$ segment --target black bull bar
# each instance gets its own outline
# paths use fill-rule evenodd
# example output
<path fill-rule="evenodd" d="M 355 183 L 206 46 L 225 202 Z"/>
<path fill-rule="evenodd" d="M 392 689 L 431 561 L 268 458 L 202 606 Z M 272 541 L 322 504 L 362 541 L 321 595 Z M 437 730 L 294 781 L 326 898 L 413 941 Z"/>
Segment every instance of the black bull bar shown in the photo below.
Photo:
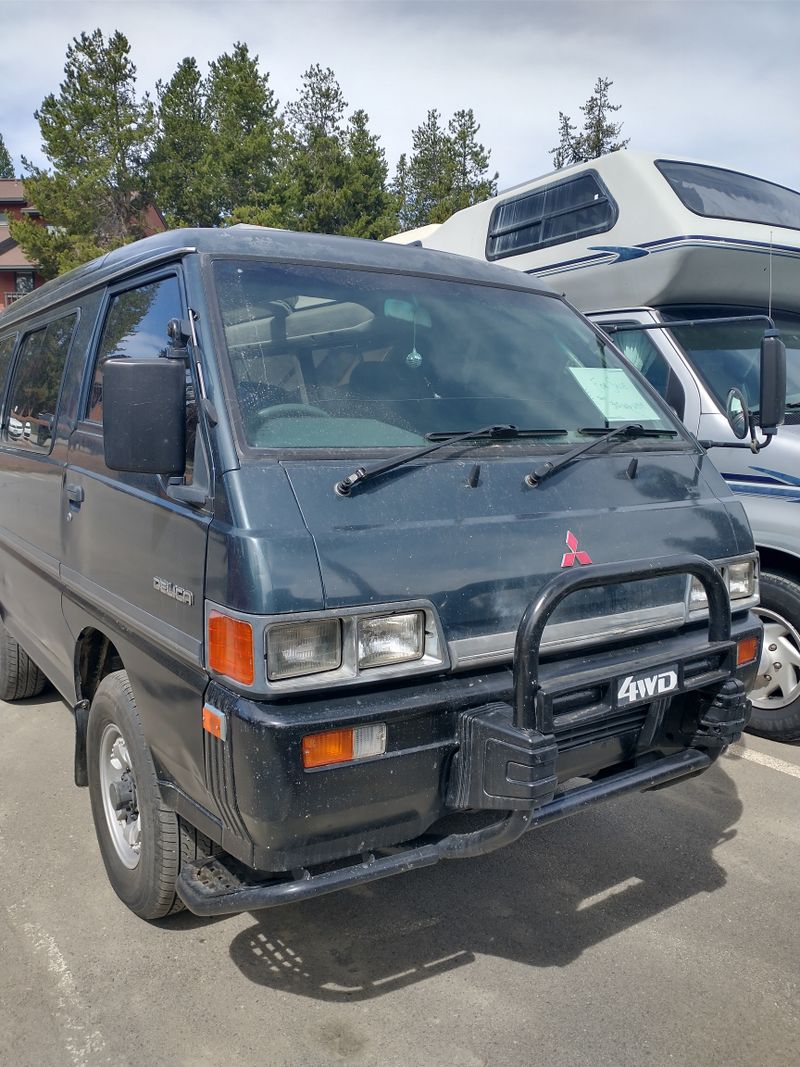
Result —
<path fill-rule="evenodd" d="M 617 796 L 658 787 L 707 769 L 719 753 L 746 725 L 749 706 L 742 683 L 732 676 L 736 666 L 736 646 L 732 641 L 728 592 L 719 571 L 707 560 L 691 553 L 651 560 L 598 565 L 586 570 L 565 572 L 550 580 L 524 613 L 517 632 L 513 668 L 513 709 L 501 702 L 465 712 L 459 719 L 458 750 L 453 759 L 446 802 L 452 809 L 500 809 L 503 817 L 480 829 L 433 839 L 422 838 L 392 850 L 364 853 L 357 862 L 313 873 L 305 868 L 278 879 L 253 872 L 226 857 L 194 861 L 182 866 L 177 890 L 189 909 L 198 914 L 221 914 L 260 909 L 301 900 L 449 860 L 479 856 L 511 843 L 530 829 L 553 822 Z M 540 645 L 547 622 L 560 603 L 575 591 L 678 574 L 695 576 L 704 586 L 709 606 L 708 643 L 702 650 L 718 654 L 719 668 L 702 677 L 705 709 L 691 746 L 673 755 L 657 758 L 556 796 L 558 749 L 554 734 L 552 694 L 541 685 L 539 674 Z M 628 662 L 614 668 L 613 675 L 637 669 Z M 682 680 L 675 692 L 701 687 L 700 683 L 684 685 Z"/>

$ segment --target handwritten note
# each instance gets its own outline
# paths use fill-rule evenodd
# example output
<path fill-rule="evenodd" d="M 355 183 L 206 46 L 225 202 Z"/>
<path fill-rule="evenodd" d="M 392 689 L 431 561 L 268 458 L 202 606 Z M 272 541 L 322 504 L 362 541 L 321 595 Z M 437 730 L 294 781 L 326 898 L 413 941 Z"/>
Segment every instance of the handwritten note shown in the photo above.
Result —
<path fill-rule="evenodd" d="M 582 389 L 607 421 L 644 421 L 659 420 L 659 413 L 642 393 L 626 371 L 621 368 L 600 368 L 570 367 L 569 369 Z"/>

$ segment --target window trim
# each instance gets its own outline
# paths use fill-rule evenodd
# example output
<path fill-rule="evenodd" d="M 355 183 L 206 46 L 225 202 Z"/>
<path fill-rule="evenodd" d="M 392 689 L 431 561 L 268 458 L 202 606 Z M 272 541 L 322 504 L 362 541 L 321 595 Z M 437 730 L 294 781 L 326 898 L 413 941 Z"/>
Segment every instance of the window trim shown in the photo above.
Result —
<path fill-rule="evenodd" d="M 696 167 L 709 171 L 716 171 L 751 179 L 760 183 L 795 194 L 800 198 L 800 192 L 794 189 L 749 173 L 711 164 L 698 163 L 690 160 L 664 158 L 654 160 L 654 165 L 674 196 L 683 208 L 698 217 L 713 219 L 725 222 L 740 222 L 751 225 L 764 226 L 772 226 L 783 229 L 800 230 L 800 224 L 795 226 L 785 223 L 756 220 L 740 216 L 713 214 L 697 210 L 686 204 L 674 187 L 668 177 L 662 170 L 660 164 L 675 164 Z"/>
<path fill-rule="evenodd" d="M 598 172 L 595 168 L 589 168 L 566 177 L 555 180 L 545 185 L 529 188 L 513 197 L 508 197 L 497 203 L 490 214 L 484 252 L 486 260 L 491 262 L 566 243 L 611 230 L 618 223 L 619 209 L 616 201 Z M 587 175 L 591 176 L 595 181 L 611 209 L 611 218 L 609 222 L 582 231 L 578 234 L 529 243 L 508 251 L 498 252 L 490 252 L 490 243 L 493 238 L 525 228 L 519 225 L 495 228 L 495 220 L 501 210 L 509 205 L 526 199 L 534 195 L 548 192 L 558 187 L 576 182 Z M 542 215 L 541 221 L 556 217 L 578 209 L 570 208 Z"/>

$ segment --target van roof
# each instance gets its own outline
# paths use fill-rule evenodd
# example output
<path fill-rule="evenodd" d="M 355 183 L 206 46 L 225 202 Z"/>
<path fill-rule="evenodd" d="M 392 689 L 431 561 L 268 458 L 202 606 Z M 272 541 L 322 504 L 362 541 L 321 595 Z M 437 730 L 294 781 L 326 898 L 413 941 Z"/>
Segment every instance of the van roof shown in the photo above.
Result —
<path fill-rule="evenodd" d="M 242 224 L 225 228 L 187 228 L 163 232 L 118 248 L 46 283 L 18 301 L 0 317 L 0 330 L 50 306 L 70 300 L 80 293 L 122 278 L 127 275 L 196 253 L 226 256 L 257 257 L 270 260 L 342 267 L 365 268 L 491 283 L 553 293 L 548 284 L 528 278 L 517 271 L 482 263 L 470 257 L 372 240 L 297 232 Z"/>

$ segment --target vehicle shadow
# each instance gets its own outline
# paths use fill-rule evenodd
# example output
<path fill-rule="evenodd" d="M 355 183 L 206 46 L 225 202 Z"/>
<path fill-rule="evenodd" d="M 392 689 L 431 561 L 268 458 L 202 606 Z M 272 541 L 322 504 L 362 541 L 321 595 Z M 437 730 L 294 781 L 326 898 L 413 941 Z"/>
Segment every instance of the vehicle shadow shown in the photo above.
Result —
<path fill-rule="evenodd" d="M 302 903 L 253 914 L 256 923 L 236 936 L 230 947 L 231 959 L 246 977 L 260 985 L 329 1002 L 368 1000 L 472 963 L 477 954 L 488 954 L 537 967 L 566 966 L 590 947 L 701 893 L 712 893 L 726 883 L 726 873 L 712 852 L 731 838 L 742 809 L 734 783 L 719 764 L 699 778 L 662 791 L 631 797 L 535 831 L 514 845 L 480 859 L 453 862 Z"/>

